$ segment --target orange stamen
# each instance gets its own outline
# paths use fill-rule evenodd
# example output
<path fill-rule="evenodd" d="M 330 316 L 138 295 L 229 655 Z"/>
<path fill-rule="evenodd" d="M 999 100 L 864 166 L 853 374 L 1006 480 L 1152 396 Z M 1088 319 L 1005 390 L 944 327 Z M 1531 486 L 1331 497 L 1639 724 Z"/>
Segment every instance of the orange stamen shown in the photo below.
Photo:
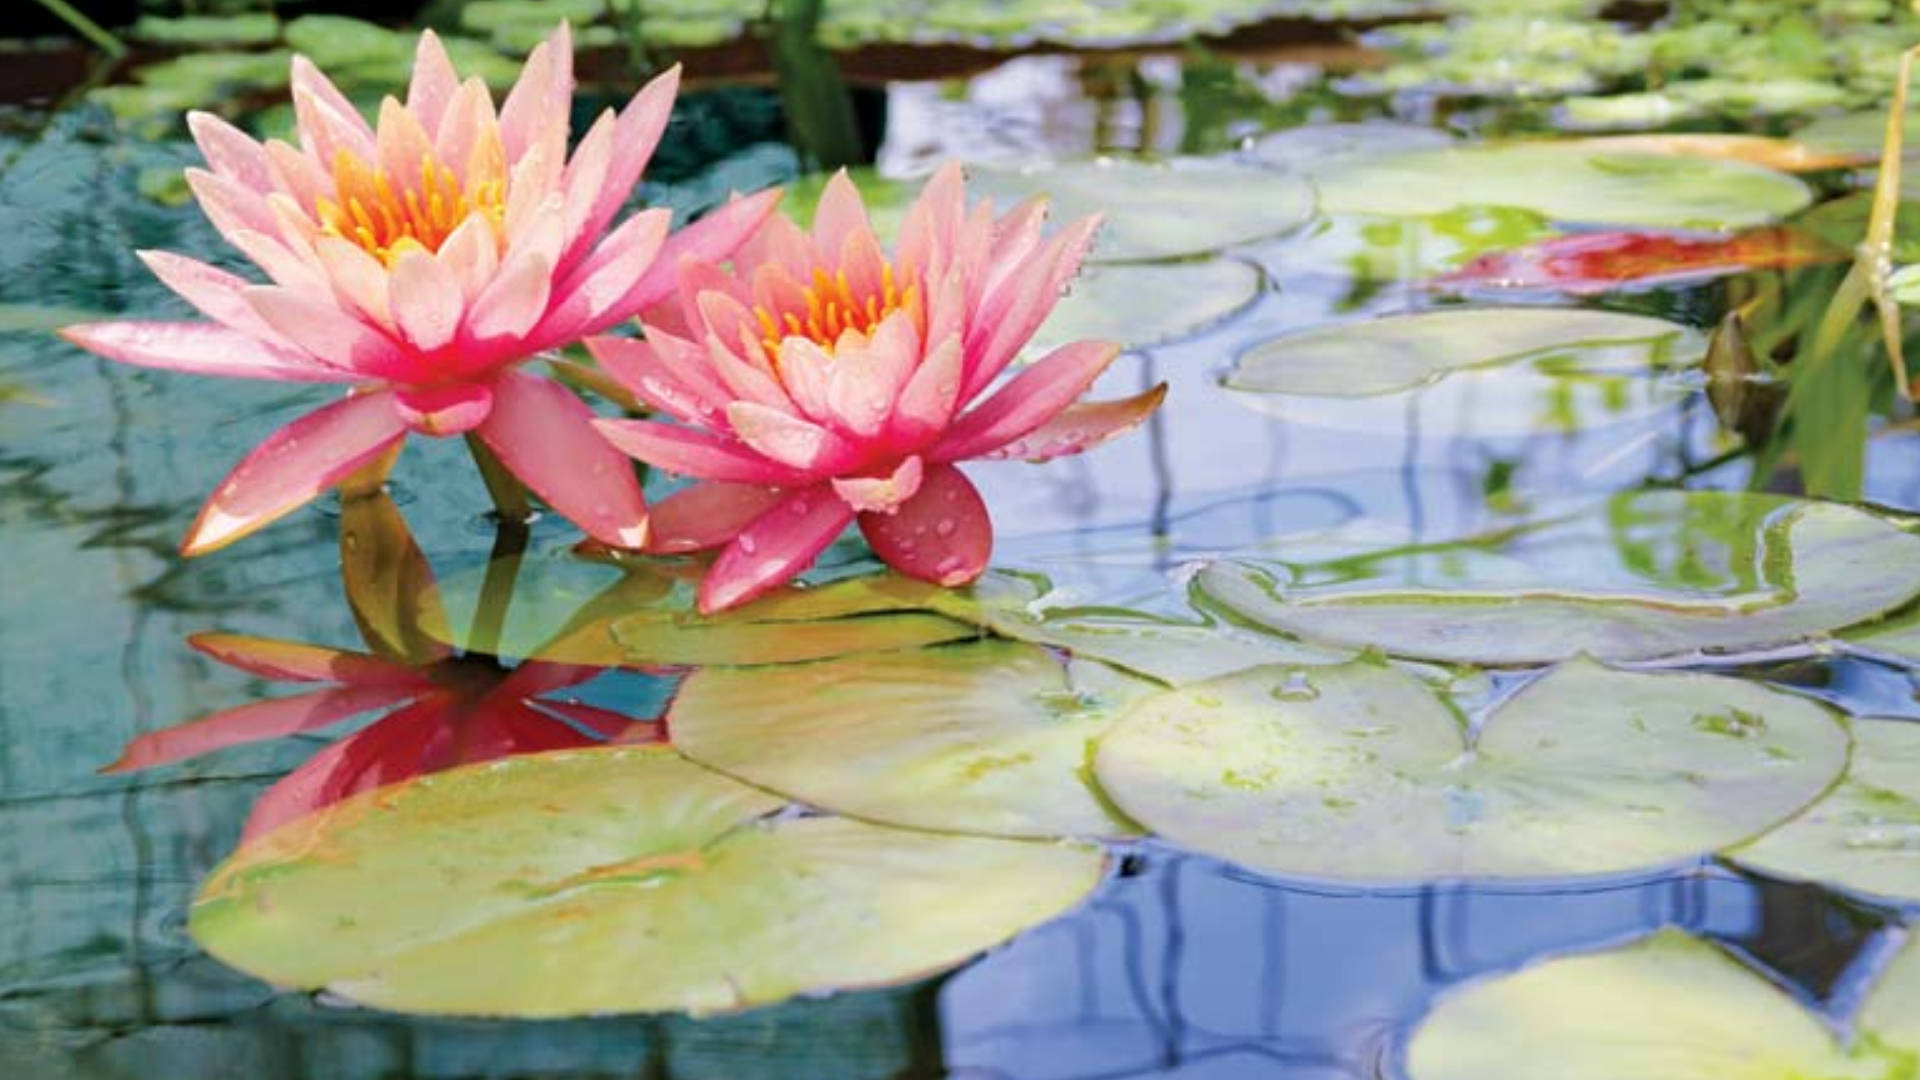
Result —
<path fill-rule="evenodd" d="M 389 176 L 343 148 L 336 155 L 333 167 L 334 197 L 317 199 L 316 211 L 323 233 L 350 240 L 391 267 L 404 251 L 417 247 L 434 253 L 462 223 L 476 214 L 485 217 L 497 238 L 504 226 L 507 184 L 497 169 L 472 169 L 465 185 L 449 167 L 429 153 L 423 154 L 417 176 Z"/>
<path fill-rule="evenodd" d="M 831 353 L 842 335 L 850 331 L 869 337 L 886 318 L 897 311 L 907 311 L 916 323 L 922 322 L 920 285 L 916 282 L 901 288 L 889 263 L 882 262 L 880 289 L 858 297 L 844 270 L 831 274 L 817 267 L 813 272 L 811 282 L 802 288 L 805 309 L 777 312 L 759 306 L 752 310 L 761 331 L 760 345 L 777 361 L 782 340 L 789 337 L 804 337 Z"/>

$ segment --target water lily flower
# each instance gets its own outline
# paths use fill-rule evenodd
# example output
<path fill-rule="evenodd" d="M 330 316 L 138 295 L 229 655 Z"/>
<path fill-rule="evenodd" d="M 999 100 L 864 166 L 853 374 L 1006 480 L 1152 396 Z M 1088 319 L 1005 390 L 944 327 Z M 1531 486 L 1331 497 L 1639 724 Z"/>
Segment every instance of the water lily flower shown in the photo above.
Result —
<path fill-rule="evenodd" d="M 681 258 L 725 259 L 771 210 L 777 191 L 737 200 L 670 236 L 668 209 L 647 209 L 610 228 L 664 131 L 677 88 L 677 68 L 651 81 L 621 111 L 602 114 L 568 157 L 568 117 L 573 87 L 571 36 L 564 22 L 531 56 L 498 113 L 484 82 L 459 78 L 434 33 L 422 34 L 406 100 L 384 99 L 373 126 L 304 56 L 292 60 L 292 92 L 300 143 L 258 142 L 209 113 L 190 113 L 189 124 L 209 167 L 186 172 L 195 196 L 217 229 L 264 272 L 270 283 L 258 284 L 179 254 L 141 252 L 149 268 L 208 321 L 92 323 L 65 328 L 69 341 L 109 358 L 146 367 L 247 378 L 344 384 L 348 395 L 283 427 L 247 456 L 215 490 L 181 545 L 189 556 L 228 544 L 302 505 L 398 446 L 409 432 L 440 436 L 470 432 L 536 494 L 599 541 L 633 547 L 645 537 L 645 506 L 629 464 L 592 430 L 589 407 L 554 381 L 516 369 L 534 355 L 619 323 L 674 293 Z"/>
<path fill-rule="evenodd" d="M 586 342 L 603 367 L 667 420 L 596 420 L 612 444 L 650 465 L 702 481 L 656 505 L 647 550 L 666 553 L 723 547 L 700 587 L 699 607 L 709 613 L 748 601 L 804 570 L 851 523 L 856 522 L 877 555 L 904 574 L 943 585 L 968 583 L 985 570 L 993 531 L 982 497 L 955 464 L 971 459 L 1014 458 L 1041 461 L 1086 450 L 1139 424 L 1161 401 L 1165 384 L 1126 400 L 1075 404 L 1120 351 L 1111 342 L 1083 341 L 1061 346 L 1003 382 L 999 380 L 1054 306 L 1092 242 L 1098 219 L 1085 219 L 1043 236 L 1044 200 L 1029 200 L 996 220 L 990 201 L 968 206 L 961 171 L 950 165 L 932 178 L 905 217 L 894 253 L 883 251 L 857 189 L 843 172 L 826 184 L 810 234 L 777 214 L 740 250 L 729 269 L 699 259 L 684 262 L 678 300 L 647 314 L 643 340 L 601 337 Z"/>

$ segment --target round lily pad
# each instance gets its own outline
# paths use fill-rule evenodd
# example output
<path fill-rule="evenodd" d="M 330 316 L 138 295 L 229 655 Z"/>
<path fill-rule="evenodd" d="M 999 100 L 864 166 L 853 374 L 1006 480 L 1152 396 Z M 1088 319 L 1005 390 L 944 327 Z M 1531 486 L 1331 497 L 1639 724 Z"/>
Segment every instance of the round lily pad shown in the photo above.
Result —
<path fill-rule="evenodd" d="M 1119 710 L 1151 685 L 1094 662 L 1062 662 L 1046 649 L 1025 643 L 991 640 L 942 648 L 769 668 L 709 668 L 690 675 L 676 696 L 668 721 L 673 745 L 700 763 L 825 809 L 891 824 L 939 830 L 1012 836 L 1123 835 L 1137 831 L 1086 782 L 1086 765 L 1094 742 L 1107 730 Z"/>
<path fill-rule="evenodd" d="M 975 193 L 991 195 L 1000 207 L 1040 193 L 1051 198 L 1050 220 L 1061 223 L 1099 212 L 1106 218 L 1091 258 L 1096 262 L 1120 262 L 1189 257 L 1280 234 L 1308 220 L 1314 212 L 1313 187 L 1297 177 L 1227 159 L 1179 158 L 1162 163 L 1112 158 L 1061 164 L 1024 171 L 977 170 L 970 174 L 970 186 Z"/>
<path fill-rule="evenodd" d="M 1854 747 L 1845 780 L 1797 818 L 1751 843 L 1728 854 L 1738 862 L 1762 873 L 1920 903 L 1920 722 L 1889 718 L 1860 718 L 1853 721 Z"/>
<path fill-rule="evenodd" d="M 1877 1044 L 1867 1039 L 1852 1055 L 1836 1044 L 1823 1022 L 1774 985 L 1714 945 L 1668 929 L 1622 949 L 1550 960 L 1514 973 L 1471 984 L 1442 998 L 1413 1036 L 1405 1056 L 1409 1080 L 1652 1080 L 1786 1080 L 1818 1077 L 1833 1080 L 1879 1080 L 1904 1074 L 1898 1056 L 1920 1042 Z"/>
<path fill-rule="evenodd" d="M 1255 265 L 1238 259 L 1222 258 L 1197 262 L 1089 265 L 1081 272 L 1027 348 L 1037 354 L 1080 339 L 1112 341 L 1126 348 L 1148 348 L 1188 338 L 1233 316 L 1257 300 L 1265 287 L 1264 276 Z"/>
<path fill-rule="evenodd" d="M 1911 937 L 1904 948 L 1882 973 L 1863 1005 L 1858 1020 L 1860 1029 L 1890 1048 L 1920 1055 L 1920 936 Z"/>
<path fill-rule="evenodd" d="M 1324 668 L 1266 667 L 1172 690 L 1146 700 L 1125 715 L 1099 747 L 1095 773 L 1109 796 L 1131 817 L 1176 843 L 1264 871 L 1319 879 L 1390 882 L 1608 874 L 1655 868 L 1737 843 L 1793 815 L 1820 794 L 1845 766 L 1848 739 L 1841 725 L 1818 704 L 1735 679 L 1711 675 L 1626 673 L 1581 660 L 1557 667 L 1504 702 L 1470 741 L 1458 714 L 1414 676 L 1368 661 Z"/>
<path fill-rule="evenodd" d="M 1374 429 L 1381 420 L 1377 402 L 1356 406 L 1335 399 L 1375 398 L 1426 389 L 1470 395 L 1472 429 L 1481 436 L 1521 433 L 1570 424 L 1577 427 L 1620 421 L 1670 408 L 1695 393 L 1682 373 L 1705 356 L 1706 342 L 1700 333 L 1664 320 L 1602 311 L 1536 307 L 1488 307 L 1438 310 L 1314 328 L 1269 339 L 1242 353 L 1224 385 L 1246 393 L 1236 399 L 1303 424 Z"/>
<path fill-rule="evenodd" d="M 1494 665 L 1545 663 L 1585 654 L 1604 660 L 1644 659 L 1802 644 L 1899 607 L 1920 592 L 1920 539 L 1873 513 L 1843 505 L 1749 494 L 1668 491 L 1624 493 L 1477 535 L 1302 564 L 1214 562 L 1197 578 L 1202 593 L 1239 617 L 1315 642 L 1380 649 L 1397 656 Z"/>
<path fill-rule="evenodd" d="M 1313 171 L 1323 212 L 1424 216 L 1471 204 L 1531 209 L 1560 222 L 1711 229 L 1726 229 L 1777 221 L 1811 202 L 1811 189 L 1792 176 L 1740 161 L 1587 148 L 1575 144 L 1526 143 L 1435 149 L 1341 160 Z"/>
<path fill-rule="evenodd" d="M 364 1004 L 417 1013 L 543 1017 L 633 1011 L 723 1012 L 824 990 L 902 983 L 951 966 L 1080 901 L 1102 876 L 1103 856 L 1083 847 L 896 830 L 832 817 L 764 819 L 782 800 L 695 766 L 664 747 L 624 747 L 528 755 L 446 772 L 364 794 L 271 833 L 237 851 L 204 885 L 189 916 L 192 935 L 219 959 L 276 984 L 328 990 Z"/>

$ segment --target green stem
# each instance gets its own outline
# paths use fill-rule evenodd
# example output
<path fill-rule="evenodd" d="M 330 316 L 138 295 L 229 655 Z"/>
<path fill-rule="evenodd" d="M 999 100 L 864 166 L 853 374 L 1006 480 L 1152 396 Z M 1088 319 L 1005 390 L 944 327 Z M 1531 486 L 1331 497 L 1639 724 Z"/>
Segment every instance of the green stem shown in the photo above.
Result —
<path fill-rule="evenodd" d="M 528 544 L 533 507 L 526 488 L 477 437 L 469 433 L 465 440 L 495 507 L 495 539 L 468 636 L 468 652 L 496 656 L 519 569 Z"/>
<path fill-rule="evenodd" d="M 525 527 L 533 517 L 533 507 L 526 488 L 481 440 L 469 432 L 465 437 L 466 444 L 492 500 L 496 516 L 502 523 L 513 522 Z"/>
<path fill-rule="evenodd" d="M 115 58 L 125 57 L 128 48 L 118 39 L 79 10 L 62 0 L 39 0 L 40 4 L 104 52 Z"/>

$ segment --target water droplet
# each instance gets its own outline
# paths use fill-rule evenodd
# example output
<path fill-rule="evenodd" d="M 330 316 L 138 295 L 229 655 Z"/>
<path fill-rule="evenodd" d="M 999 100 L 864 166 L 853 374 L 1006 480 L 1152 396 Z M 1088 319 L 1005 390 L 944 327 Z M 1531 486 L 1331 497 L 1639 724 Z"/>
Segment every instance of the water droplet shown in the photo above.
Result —
<path fill-rule="evenodd" d="M 1270 693 L 1274 699 L 1282 701 L 1311 701 L 1319 698 L 1319 692 L 1305 672 L 1296 670 L 1288 673 L 1283 682 L 1273 687 Z"/>
<path fill-rule="evenodd" d="M 1744 739 L 1756 738 L 1766 732 L 1766 721 L 1758 715 L 1738 708 L 1730 707 L 1723 713 L 1701 713 L 1693 716 L 1691 723 L 1696 730 L 1706 733 Z"/>
<path fill-rule="evenodd" d="M 742 552 L 749 555 L 754 554 L 758 546 L 756 541 L 751 534 L 746 533 L 742 533 L 737 537 L 737 542 Z"/>
<path fill-rule="evenodd" d="M 810 503 L 804 499 L 796 499 L 789 503 L 789 508 L 795 517 L 804 517 L 810 510 Z"/>
<path fill-rule="evenodd" d="M 939 536 L 944 537 L 952 535 L 955 530 L 956 525 L 954 521 L 950 519 L 941 519 L 935 526 L 935 531 Z"/>

